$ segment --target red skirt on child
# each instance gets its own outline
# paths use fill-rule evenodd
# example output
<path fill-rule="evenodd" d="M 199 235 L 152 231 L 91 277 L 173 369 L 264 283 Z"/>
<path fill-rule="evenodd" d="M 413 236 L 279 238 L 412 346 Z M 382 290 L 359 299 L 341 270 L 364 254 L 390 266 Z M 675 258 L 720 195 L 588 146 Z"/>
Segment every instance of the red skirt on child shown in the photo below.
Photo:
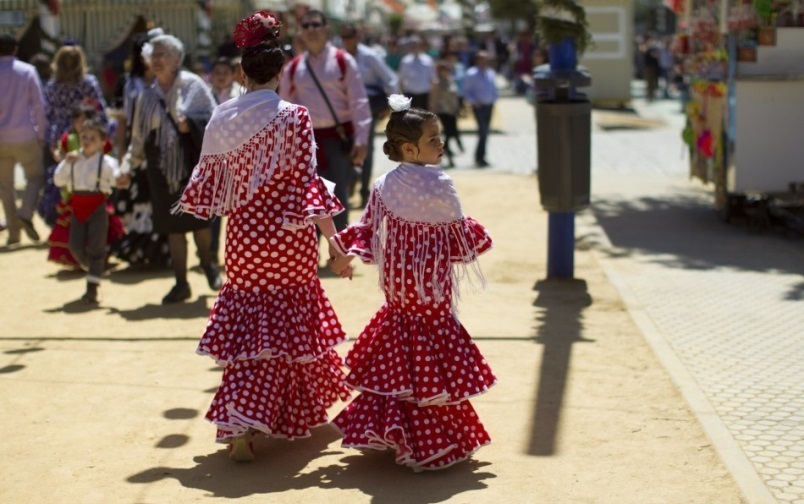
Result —
<path fill-rule="evenodd" d="M 49 247 L 48 256 L 47 260 L 63 265 L 73 267 L 79 267 L 78 263 L 72 254 L 69 249 L 69 230 L 71 219 L 73 213 L 69 202 L 65 203 L 61 200 L 56 207 L 59 215 L 48 239 Z M 126 235 L 121 219 L 114 214 L 114 210 L 111 203 L 107 201 L 106 208 L 109 215 L 109 226 L 107 234 L 107 245 L 111 245 Z"/>

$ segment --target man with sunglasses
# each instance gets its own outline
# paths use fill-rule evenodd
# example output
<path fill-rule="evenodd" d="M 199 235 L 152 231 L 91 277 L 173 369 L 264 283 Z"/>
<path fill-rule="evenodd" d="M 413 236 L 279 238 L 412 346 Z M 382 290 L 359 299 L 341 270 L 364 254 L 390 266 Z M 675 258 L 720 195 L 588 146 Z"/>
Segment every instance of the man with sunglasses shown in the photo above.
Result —
<path fill-rule="evenodd" d="M 373 146 L 376 121 L 386 116 L 388 111 L 387 97 L 393 94 L 399 93 L 398 78 L 378 52 L 360 42 L 361 34 L 356 24 L 352 23 L 344 23 L 340 29 L 340 37 L 342 41 L 343 48 L 354 57 L 357 62 L 369 101 L 372 117 L 367 146 L 367 154 L 360 175 L 360 184 L 361 208 L 366 206 L 370 192 L 373 166 Z"/>
<path fill-rule="evenodd" d="M 366 157 L 369 132 L 372 120 L 367 96 L 357 63 L 353 57 L 345 51 L 334 47 L 329 41 L 328 29 L 325 15 L 321 11 L 313 9 L 306 12 L 300 19 L 300 36 L 306 51 L 292 60 L 283 71 L 279 86 L 279 95 L 284 100 L 304 106 L 308 109 L 312 122 L 317 149 L 318 170 L 321 176 L 335 183 L 335 194 L 344 206 L 348 209 L 350 188 L 356 176 L 354 167 L 361 167 Z M 348 226 L 348 211 L 334 217 L 336 228 L 341 231 Z"/>

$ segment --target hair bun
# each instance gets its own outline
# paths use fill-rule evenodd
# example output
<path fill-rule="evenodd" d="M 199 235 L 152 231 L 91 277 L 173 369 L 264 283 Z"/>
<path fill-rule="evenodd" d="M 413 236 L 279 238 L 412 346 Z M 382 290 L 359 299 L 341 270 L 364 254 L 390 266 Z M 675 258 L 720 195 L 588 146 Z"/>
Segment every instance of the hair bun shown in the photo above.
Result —
<path fill-rule="evenodd" d="M 279 30 L 282 24 L 274 15 L 267 11 L 257 11 L 242 20 L 237 25 L 234 30 L 233 37 L 235 44 L 238 48 L 248 48 L 259 44 L 264 41 L 277 39 L 279 36 Z"/>

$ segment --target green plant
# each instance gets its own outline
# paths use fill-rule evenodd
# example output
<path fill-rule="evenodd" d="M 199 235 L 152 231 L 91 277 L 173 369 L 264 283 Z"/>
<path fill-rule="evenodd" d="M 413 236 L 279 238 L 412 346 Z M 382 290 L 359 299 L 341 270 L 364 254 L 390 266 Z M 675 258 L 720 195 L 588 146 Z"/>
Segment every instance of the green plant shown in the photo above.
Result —
<path fill-rule="evenodd" d="M 577 52 L 580 57 L 592 43 L 592 37 L 589 31 L 585 10 L 582 6 L 571 0 L 542 0 L 536 2 L 539 9 L 537 31 L 543 43 L 548 44 L 556 44 L 569 37 L 574 40 Z"/>
<path fill-rule="evenodd" d="M 772 21 L 774 13 L 773 0 L 752 0 L 752 5 L 757 16 L 760 20 L 763 27 L 772 26 Z"/>
<path fill-rule="evenodd" d="M 404 22 L 404 16 L 399 13 L 391 13 L 388 18 L 388 23 L 390 32 L 394 35 L 399 35 L 402 29 Z"/>

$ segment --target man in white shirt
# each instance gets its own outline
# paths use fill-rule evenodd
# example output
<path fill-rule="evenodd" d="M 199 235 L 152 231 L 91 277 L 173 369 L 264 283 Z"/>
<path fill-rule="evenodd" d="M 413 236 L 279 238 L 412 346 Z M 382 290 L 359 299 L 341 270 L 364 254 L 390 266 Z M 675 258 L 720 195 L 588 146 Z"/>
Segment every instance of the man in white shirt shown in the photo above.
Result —
<path fill-rule="evenodd" d="M 436 77 L 435 65 L 431 57 L 424 52 L 424 42 L 419 36 L 413 36 L 410 40 L 412 52 L 401 59 L 399 70 L 399 76 L 400 86 L 404 94 L 412 99 L 412 107 L 427 109 L 429 101 L 429 94 Z"/>
<path fill-rule="evenodd" d="M 366 93 L 357 63 L 353 57 L 344 50 L 335 48 L 328 40 L 328 30 L 326 17 L 321 11 L 313 9 L 306 12 L 300 19 L 301 38 L 307 50 L 287 64 L 282 73 L 278 90 L 281 99 L 304 106 L 309 110 L 317 146 L 318 169 L 321 176 L 335 183 L 335 194 L 344 206 L 348 209 L 350 187 L 356 175 L 354 167 L 361 167 L 366 157 L 368 140 L 372 118 Z M 348 226 L 348 212 L 343 212 L 333 218 L 339 231 Z"/>
<path fill-rule="evenodd" d="M 361 199 L 361 207 L 365 207 L 370 191 L 373 166 L 373 149 L 376 121 L 386 116 L 388 111 L 387 97 L 399 92 L 397 76 L 375 50 L 361 43 L 361 34 L 356 25 L 352 23 L 347 23 L 341 26 L 340 33 L 344 49 L 356 59 L 369 101 L 372 114 L 372 119 L 367 146 L 367 154 L 363 164 L 360 176 L 361 187 L 360 191 Z"/>

